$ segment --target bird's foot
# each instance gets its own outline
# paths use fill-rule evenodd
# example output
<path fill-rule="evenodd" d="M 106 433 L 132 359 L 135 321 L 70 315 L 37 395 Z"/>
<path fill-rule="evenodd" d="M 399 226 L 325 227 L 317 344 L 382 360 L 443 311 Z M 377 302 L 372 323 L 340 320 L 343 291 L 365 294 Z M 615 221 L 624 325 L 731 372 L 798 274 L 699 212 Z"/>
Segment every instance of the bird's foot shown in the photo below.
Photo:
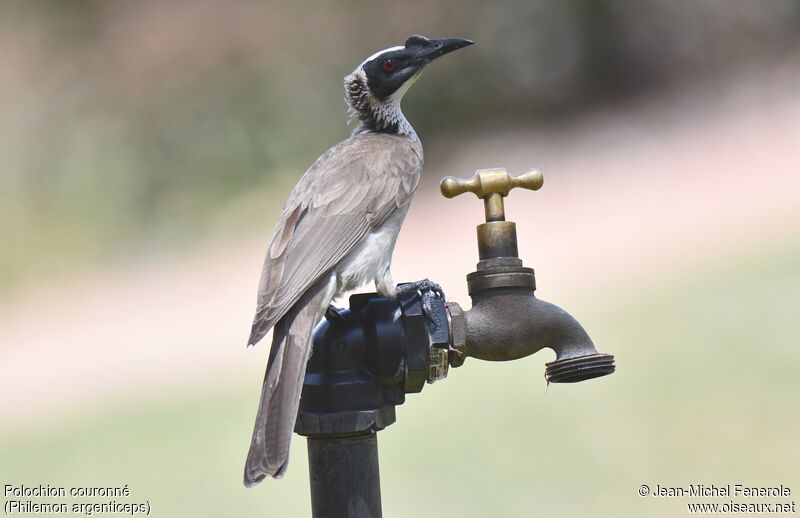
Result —
<path fill-rule="evenodd" d="M 437 296 L 445 300 L 445 295 L 440 285 L 428 279 L 424 279 L 419 281 L 401 284 L 397 288 L 397 297 L 410 293 L 417 292 L 421 293 L 421 302 L 424 314 L 429 320 L 433 320 L 433 301 Z"/>
<path fill-rule="evenodd" d="M 444 293 L 440 285 L 428 279 L 424 279 L 422 280 L 408 283 L 404 283 L 397 286 L 396 292 L 398 296 L 413 292 L 433 292 L 443 297 L 444 299 Z"/>
<path fill-rule="evenodd" d="M 325 318 L 329 321 L 338 320 L 343 321 L 347 320 L 343 314 L 344 308 L 338 308 L 332 304 L 328 306 L 328 307 L 325 313 Z"/>

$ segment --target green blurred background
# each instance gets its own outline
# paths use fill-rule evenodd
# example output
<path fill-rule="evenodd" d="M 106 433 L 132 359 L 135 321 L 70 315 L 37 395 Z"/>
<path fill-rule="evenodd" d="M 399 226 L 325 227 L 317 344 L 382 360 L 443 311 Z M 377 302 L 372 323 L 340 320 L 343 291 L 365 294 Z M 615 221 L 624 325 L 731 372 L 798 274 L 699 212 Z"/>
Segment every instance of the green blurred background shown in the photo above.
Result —
<path fill-rule="evenodd" d="M 547 181 L 539 193 L 513 192 L 506 213 L 519 227 L 521 257 L 537 271 L 538 295 L 568 309 L 584 324 L 600 350 L 617 355 L 617 374 L 571 386 L 544 386 L 543 363 L 555 357 L 549 350 L 509 364 L 468 363 L 398 408 L 398 422 L 380 434 L 384 516 L 684 516 L 687 502 L 719 500 L 640 498 L 639 485 L 733 484 L 790 486 L 792 501 L 800 490 L 800 339 L 796 328 L 800 278 L 800 3 L 730 0 L 369 2 L 119 1 L 11 2 L 0 4 L 0 480 L 1 484 L 130 485 L 133 501 L 150 500 L 154 516 L 309 516 L 305 440 L 296 437 L 288 476 L 246 491 L 240 480 L 269 347 L 245 348 L 263 252 L 279 209 L 296 179 L 320 153 L 349 134 L 340 79 L 374 51 L 401 43 L 408 34 L 470 37 L 477 45 L 436 62 L 405 98 L 404 109 L 426 146 L 424 179 L 398 243 L 393 268 L 398 281 L 429 277 L 442 283 L 450 298 L 468 305 L 464 278 L 478 260 L 473 230 L 483 213 L 475 199 L 444 200 L 435 185 L 446 174 L 467 176 L 480 167 L 541 168 Z"/>

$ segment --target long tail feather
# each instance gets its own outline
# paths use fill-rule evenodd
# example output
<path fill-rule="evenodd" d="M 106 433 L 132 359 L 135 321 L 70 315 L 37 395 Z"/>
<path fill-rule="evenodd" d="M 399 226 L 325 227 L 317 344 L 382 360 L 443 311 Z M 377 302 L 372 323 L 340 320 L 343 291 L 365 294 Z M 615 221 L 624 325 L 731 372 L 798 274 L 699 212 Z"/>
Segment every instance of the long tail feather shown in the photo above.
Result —
<path fill-rule="evenodd" d="M 268 476 L 280 478 L 286 470 L 291 439 L 296 419 L 306 366 L 312 347 L 312 332 L 335 295 L 335 277 L 331 275 L 317 282 L 274 327 L 273 341 L 263 385 L 261 398 L 250 448 L 245 467 L 244 482 L 247 487 L 253 486 Z"/>

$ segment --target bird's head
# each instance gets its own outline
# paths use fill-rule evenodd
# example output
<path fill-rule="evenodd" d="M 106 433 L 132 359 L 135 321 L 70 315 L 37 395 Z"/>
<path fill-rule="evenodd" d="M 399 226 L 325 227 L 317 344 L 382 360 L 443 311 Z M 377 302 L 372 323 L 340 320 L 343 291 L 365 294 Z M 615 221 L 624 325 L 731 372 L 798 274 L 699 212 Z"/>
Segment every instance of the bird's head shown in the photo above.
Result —
<path fill-rule="evenodd" d="M 470 40 L 459 38 L 449 38 L 434 40 L 417 35 L 409 36 L 403 46 L 392 47 L 375 53 L 359 65 L 345 80 L 346 100 L 353 114 L 364 124 L 378 130 L 391 129 L 400 121 L 394 120 L 393 112 L 399 113 L 399 104 L 402 97 L 419 76 L 426 65 L 436 59 L 453 51 L 474 44 Z"/>

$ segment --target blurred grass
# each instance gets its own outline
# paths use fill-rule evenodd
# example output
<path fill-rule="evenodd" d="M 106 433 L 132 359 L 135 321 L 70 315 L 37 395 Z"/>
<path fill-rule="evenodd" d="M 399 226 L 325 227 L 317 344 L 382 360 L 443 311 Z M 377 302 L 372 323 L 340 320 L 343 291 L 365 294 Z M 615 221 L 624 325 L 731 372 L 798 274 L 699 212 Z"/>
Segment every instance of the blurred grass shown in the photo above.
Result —
<path fill-rule="evenodd" d="M 742 483 L 755 486 L 783 484 L 800 491 L 799 452 L 800 358 L 796 328 L 796 296 L 800 289 L 800 243 L 791 243 L 779 249 L 725 263 L 711 271 L 697 271 L 679 280 L 671 279 L 624 300 L 585 301 L 580 308 L 560 300 L 579 317 L 602 351 L 617 354 L 618 372 L 610 377 L 575 385 L 544 385 L 542 364 L 554 355 L 547 351 L 521 361 L 497 364 L 469 360 L 464 368 L 451 371 L 448 380 L 429 386 L 398 409 L 398 422 L 380 434 L 384 516 L 683 516 L 687 499 L 640 498 L 636 493 L 640 483 L 668 485 Z M 156 516 L 309 516 L 308 481 L 304 440 L 296 438 L 288 478 L 247 491 L 241 484 L 241 472 L 257 397 L 258 380 L 241 385 L 203 388 L 195 398 L 124 401 L 117 406 L 32 431 L 21 428 L 0 439 L 0 477 L 5 483 L 130 485 L 136 498 L 150 499 Z"/>

